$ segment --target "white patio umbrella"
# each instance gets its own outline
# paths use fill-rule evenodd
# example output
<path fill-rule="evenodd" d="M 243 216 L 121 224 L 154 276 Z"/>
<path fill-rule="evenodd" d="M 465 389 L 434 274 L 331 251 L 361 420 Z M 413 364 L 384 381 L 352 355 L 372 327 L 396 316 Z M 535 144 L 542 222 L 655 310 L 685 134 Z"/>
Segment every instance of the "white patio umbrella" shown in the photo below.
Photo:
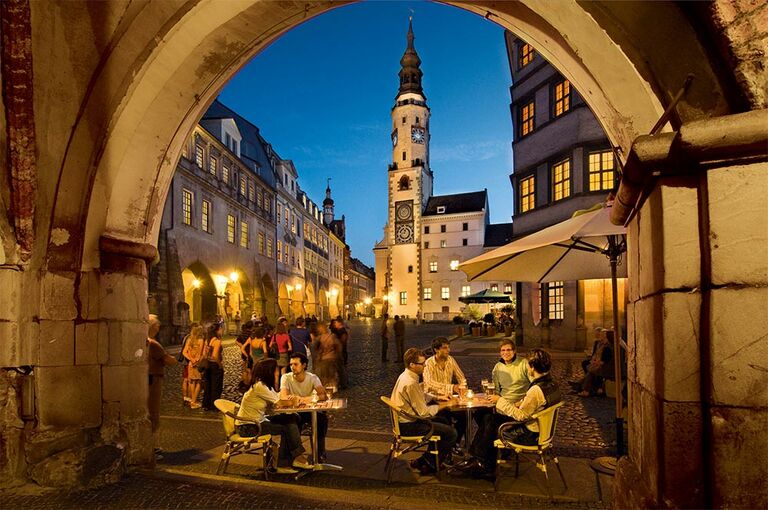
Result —
<path fill-rule="evenodd" d="M 623 448 L 623 430 L 621 380 L 621 341 L 619 333 L 617 277 L 626 277 L 626 265 L 619 266 L 620 257 L 626 250 L 626 227 L 613 225 L 610 221 L 610 206 L 600 204 L 585 211 L 578 211 L 569 219 L 524 237 L 462 263 L 459 268 L 466 273 L 470 281 L 517 281 L 540 282 L 612 278 L 614 349 L 616 388 L 617 456 L 621 455 Z"/>

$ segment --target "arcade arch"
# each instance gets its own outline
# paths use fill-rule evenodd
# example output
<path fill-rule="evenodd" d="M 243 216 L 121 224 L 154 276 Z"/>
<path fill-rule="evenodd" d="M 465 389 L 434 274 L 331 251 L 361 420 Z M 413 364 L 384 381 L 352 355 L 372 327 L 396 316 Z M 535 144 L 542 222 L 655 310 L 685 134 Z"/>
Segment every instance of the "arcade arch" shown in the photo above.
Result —
<path fill-rule="evenodd" d="M 201 262 L 195 262 L 182 271 L 182 279 L 184 291 L 184 301 L 189 307 L 189 318 L 190 322 L 201 322 L 209 319 L 217 314 L 217 308 L 216 287 L 212 278 L 207 268 Z"/>

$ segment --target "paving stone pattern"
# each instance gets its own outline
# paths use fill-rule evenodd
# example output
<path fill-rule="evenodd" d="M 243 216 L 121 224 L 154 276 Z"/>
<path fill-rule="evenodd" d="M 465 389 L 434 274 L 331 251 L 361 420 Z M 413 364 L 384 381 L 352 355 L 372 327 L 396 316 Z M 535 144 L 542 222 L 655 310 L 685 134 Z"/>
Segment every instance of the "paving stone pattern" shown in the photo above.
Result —
<path fill-rule="evenodd" d="M 379 399 L 379 395 L 389 395 L 396 378 L 402 370 L 402 363 L 380 363 L 379 320 L 350 321 L 351 334 L 349 370 L 350 388 L 339 392 L 339 396 L 348 397 L 349 409 L 330 415 L 330 429 L 375 431 L 387 434 L 390 429 L 388 412 Z M 560 415 L 556 444 L 560 455 L 589 458 L 610 454 L 615 443 L 614 412 L 614 400 L 602 397 L 583 399 L 572 392 L 566 381 L 579 378 L 581 355 L 572 353 L 554 353 L 553 373 L 565 391 L 565 405 Z M 453 353 L 467 376 L 471 387 L 479 388 L 481 379 L 489 377 L 491 369 L 497 360 L 498 339 L 464 337 L 454 343 Z M 181 367 L 173 367 L 167 370 L 161 414 L 168 416 L 218 418 L 217 413 L 183 408 L 180 390 Z M 227 341 L 224 353 L 225 376 L 223 398 L 239 401 L 242 395 L 238 388 L 240 373 L 240 356 L 236 345 Z M 420 326 L 408 324 L 406 330 L 406 347 L 428 348 L 433 337 L 453 335 L 454 326 L 443 324 L 424 324 Z M 194 436 L 194 420 L 181 422 L 188 424 Z M 394 341 L 390 346 L 390 360 L 394 360 Z M 186 431 L 177 430 L 174 432 L 187 436 Z"/>

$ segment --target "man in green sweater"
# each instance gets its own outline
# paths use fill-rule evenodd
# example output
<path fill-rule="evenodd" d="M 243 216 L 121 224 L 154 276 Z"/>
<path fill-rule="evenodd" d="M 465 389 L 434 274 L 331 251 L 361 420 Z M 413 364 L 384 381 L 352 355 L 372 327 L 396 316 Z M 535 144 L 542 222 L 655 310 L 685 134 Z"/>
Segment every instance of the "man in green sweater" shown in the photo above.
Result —
<path fill-rule="evenodd" d="M 509 338 L 505 338 L 500 345 L 500 354 L 501 358 L 498 363 L 494 366 L 492 373 L 492 380 L 496 390 L 496 395 L 491 397 L 498 401 L 499 396 L 504 398 L 513 403 L 522 400 L 528 390 L 530 383 L 527 367 L 527 362 L 524 358 L 516 356 L 516 347 L 514 341 Z"/>

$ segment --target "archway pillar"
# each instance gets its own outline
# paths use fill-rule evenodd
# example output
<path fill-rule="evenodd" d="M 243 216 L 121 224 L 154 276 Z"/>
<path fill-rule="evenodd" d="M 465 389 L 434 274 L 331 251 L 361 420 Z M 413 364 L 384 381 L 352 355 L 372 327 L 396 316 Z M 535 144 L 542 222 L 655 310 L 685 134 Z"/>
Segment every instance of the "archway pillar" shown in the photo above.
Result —
<path fill-rule="evenodd" d="M 768 165 L 765 154 L 757 152 L 715 162 L 695 161 L 658 162 L 657 170 L 685 175 L 662 178 L 629 228 L 628 381 L 629 455 L 620 462 L 614 489 L 614 505 L 619 508 L 767 506 L 768 492 L 763 481 L 768 475 L 768 446 L 763 436 L 768 417 L 768 372 L 760 361 L 768 358 L 768 347 L 764 339 L 768 326 L 765 304 L 768 300 L 768 228 L 764 227 L 768 211 Z"/>

